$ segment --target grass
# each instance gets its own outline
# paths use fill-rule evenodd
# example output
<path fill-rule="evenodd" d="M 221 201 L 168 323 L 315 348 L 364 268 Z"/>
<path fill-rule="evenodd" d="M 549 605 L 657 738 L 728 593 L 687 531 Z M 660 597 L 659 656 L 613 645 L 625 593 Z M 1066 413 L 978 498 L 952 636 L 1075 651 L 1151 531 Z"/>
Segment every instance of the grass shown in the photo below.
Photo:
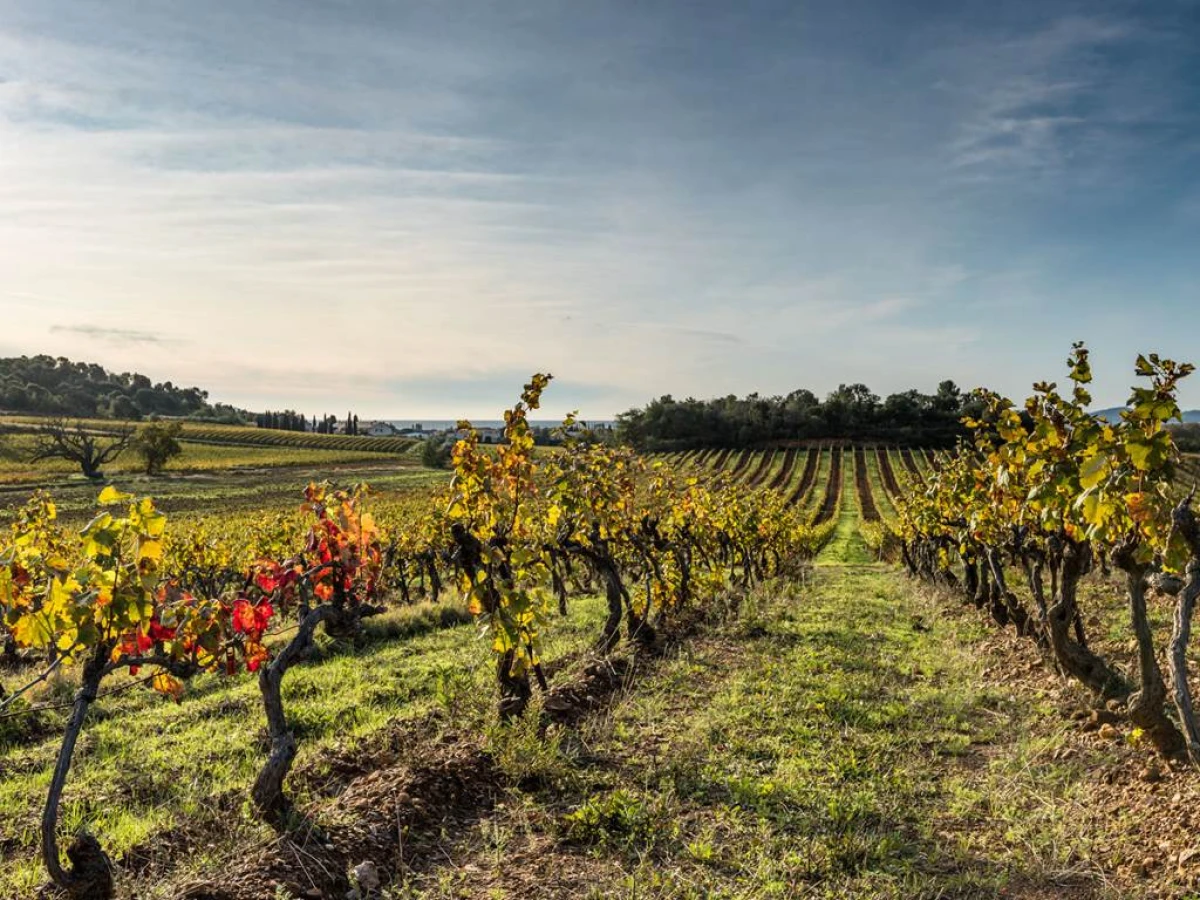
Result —
<path fill-rule="evenodd" d="M 255 681 L 245 676 L 229 681 L 210 675 L 196 680 L 177 706 L 145 691 L 132 691 L 96 703 L 82 736 L 62 806 L 63 834 L 84 826 L 99 836 L 114 859 L 138 847 L 166 841 L 175 831 L 208 827 L 211 846 L 187 859 L 188 866 L 210 866 L 238 842 L 255 842 L 269 835 L 246 808 L 247 790 L 263 757 L 264 726 Z M 494 665 L 489 647 L 476 637 L 475 627 L 429 606 L 399 610 L 369 624 L 376 638 L 360 649 L 344 649 L 325 643 L 316 661 L 289 671 L 283 687 L 289 715 L 302 746 L 295 767 L 309 771 L 296 795 L 301 804 L 311 797 L 307 786 L 321 783 L 322 768 L 343 748 L 369 742 L 385 730 L 440 708 L 452 714 L 455 728 L 482 729 L 492 712 Z M 57 749 L 62 713 L 47 714 L 45 740 L 0 748 L 0 897 L 29 897 L 45 879 L 37 854 L 37 819 Z M 574 602 L 571 618 L 555 626 L 545 656 L 552 661 L 584 644 L 598 634 L 603 605 L 596 597 Z M 141 897 L 160 896 L 146 884 Z M 65 684 L 57 692 L 69 699 L 70 686 Z"/>

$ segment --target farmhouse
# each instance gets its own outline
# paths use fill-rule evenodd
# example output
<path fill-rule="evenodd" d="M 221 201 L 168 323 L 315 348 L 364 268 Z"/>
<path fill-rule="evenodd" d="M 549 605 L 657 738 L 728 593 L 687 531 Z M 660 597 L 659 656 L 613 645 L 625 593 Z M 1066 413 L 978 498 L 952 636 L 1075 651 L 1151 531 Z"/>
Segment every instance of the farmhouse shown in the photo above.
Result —
<path fill-rule="evenodd" d="M 359 429 L 359 433 L 365 435 L 375 437 L 385 437 L 396 436 L 400 434 L 399 430 L 389 422 L 383 421 L 373 421 L 361 425 Z"/>
<path fill-rule="evenodd" d="M 477 429 L 481 443 L 488 444 L 500 443 L 503 440 L 504 432 L 502 428 L 490 427 L 482 427 Z"/>

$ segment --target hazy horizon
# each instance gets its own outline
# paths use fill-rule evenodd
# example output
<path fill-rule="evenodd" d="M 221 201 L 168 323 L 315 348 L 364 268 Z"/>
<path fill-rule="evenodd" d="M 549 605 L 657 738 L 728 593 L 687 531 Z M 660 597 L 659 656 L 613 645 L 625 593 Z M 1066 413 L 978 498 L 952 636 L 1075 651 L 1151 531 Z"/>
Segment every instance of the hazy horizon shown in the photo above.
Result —
<path fill-rule="evenodd" d="M 0 356 L 50 353 L 208 389 L 213 399 L 252 409 L 345 410 L 384 419 L 395 409 L 494 418 L 534 370 L 555 373 L 543 412 L 607 418 L 658 396 L 769 395 L 862 382 L 881 395 L 914 387 L 931 393 L 942 378 L 1024 397 L 1035 379 L 1063 380 L 1070 342 L 1085 339 L 1093 351 L 1098 408 L 1124 402 L 1138 351 L 1200 361 L 1194 329 L 1200 274 L 1200 9 L 1191 2 L 845 3 L 646 4 L 542 0 L 516 6 L 495 3 L 107 2 L 0 0 L 0 308 L 7 315 Z M 1183 406 L 1200 408 L 1200 376 L 1182 388 Z"/>

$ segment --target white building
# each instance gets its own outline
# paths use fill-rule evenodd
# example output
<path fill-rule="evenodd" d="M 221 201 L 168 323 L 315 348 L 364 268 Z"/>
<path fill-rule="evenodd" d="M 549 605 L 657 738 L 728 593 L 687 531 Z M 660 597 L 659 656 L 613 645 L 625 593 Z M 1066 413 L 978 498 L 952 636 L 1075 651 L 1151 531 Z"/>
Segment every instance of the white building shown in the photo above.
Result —
<path fill-rule="evenodd" d="M 400 435 L 400 433 L 391 423 L 384 421 L 375 421 L 360 425 L 359 434 L 375 437 L 387 437 Z"/>

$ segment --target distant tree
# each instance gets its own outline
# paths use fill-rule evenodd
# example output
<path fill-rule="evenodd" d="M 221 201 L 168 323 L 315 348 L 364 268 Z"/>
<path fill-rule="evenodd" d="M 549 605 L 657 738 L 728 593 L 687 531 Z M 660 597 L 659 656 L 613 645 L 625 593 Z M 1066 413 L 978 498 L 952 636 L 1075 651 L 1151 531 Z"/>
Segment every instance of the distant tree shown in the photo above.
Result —
<path fill-rule="evenodd" d="M 109 407 L 109 414 L 114 418 L 129 420 L 141 418 L 141 412 L 130 398 L 124 394 L 118 394 L 112 400 Z"/>
<path fill-rule="evenodd" d="M 80 421 L 69 423 L 62 419 L 53 419 L 37 429 L 35 445 L 29 459 L 35 461 L 56 458 L 64 459 L 79 465 L 84 475 L 91 479 L 102 477 L 101 466 L 116 459 L 129 446 L 134 434 L 132 426 L 127 426 L 114 434 L 103 434 L 87 430 Z"/>
<path fill-rule="evenodd" d="M 145 415 L 155 412 L 157 408 L 158 395 L 148 383 L 146 386 L 137 390 L 133 397 L 133 400 L 138 409 Z"/>
<path fill-rule="evenodd" d="M 354 414 L 352 421 L 352 429 L 351 433 L 356 436 L 359 434 L 359 420 L 357 414 Z"/>
<path fill-rule="evenodd" d="M 1200 453 L 1200 424 L 1193 423 L 1174 425 L 1169 428 L 1177 446 L 1183 453 Z"/>
<path fill-rule="evenodd" d="M 428 468 L 445 469 L 449 467 L 455 441 L 451 439 L 432 436 L 425 439 L 421 451 L 421 457 L 422 465 Z"/>
<path fill-rule="evenodd" d="M 130 448 L 142 458 L 146 474 L 151 475 L 159 474 L 169 460 L 183 454 L 183 448 L 178 439 L 182 431 L 182 425 L 177 422 L 168 423 L 157 422 L 144 425 L 139 429 L 130 444 Z"/>

